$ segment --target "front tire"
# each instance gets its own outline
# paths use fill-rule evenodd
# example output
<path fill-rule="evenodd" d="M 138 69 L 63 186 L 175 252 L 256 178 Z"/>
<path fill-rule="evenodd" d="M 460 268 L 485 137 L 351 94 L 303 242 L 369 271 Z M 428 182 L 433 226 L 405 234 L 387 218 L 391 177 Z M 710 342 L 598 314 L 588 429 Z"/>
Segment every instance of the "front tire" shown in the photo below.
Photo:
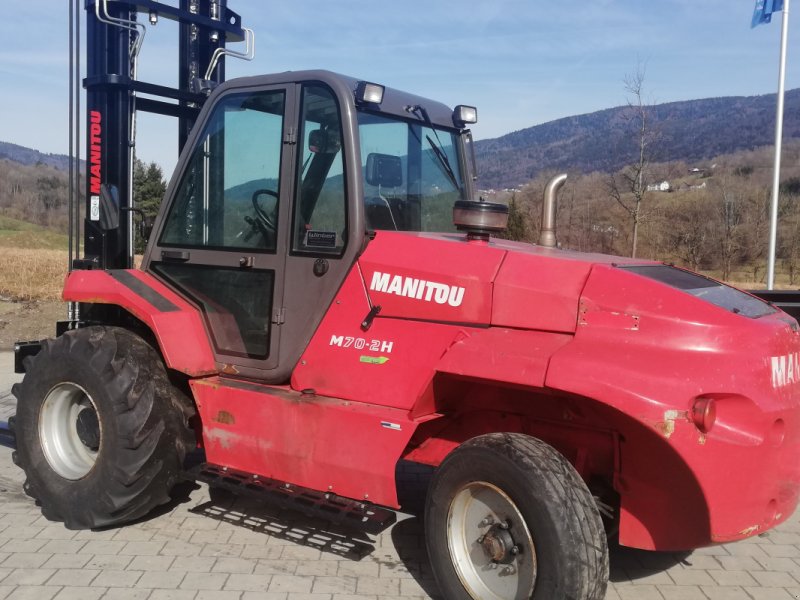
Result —
<path fill-rule="evenodd" d="M 45 342 L 41 351 L 27 363 L 23 382 L 11 389 L 18 400 L 14 428 L 17 444 L 13 459 L 25 472 L 24 492 L 38 500 L 45 518 L 64 522 L 69 529 L 97 528 L 135 520 L 169 499 L 169 493 L 178 479 L 185 455 L 193 447 L 194 435 L 187 423 L 193 412 L 191 401 L 171 383 L 159 354 L 140 337 L 122 328 L 94 326 L 67 332 L 59 338 Z"/>
<path fill-rule="evenodd" d="M 520 434 L 498 433 L 477 437 L 463 444 L 446 457 L 435 474 L 428 492 L 425 514 L 426 541 L 433 571 L 443 595 L 448 600 L 601 600 L 605 595 L 608 578 L 608 549 L 599 512 L 587 487 L 573 467 L 561 454 L 540 440 Z"/>

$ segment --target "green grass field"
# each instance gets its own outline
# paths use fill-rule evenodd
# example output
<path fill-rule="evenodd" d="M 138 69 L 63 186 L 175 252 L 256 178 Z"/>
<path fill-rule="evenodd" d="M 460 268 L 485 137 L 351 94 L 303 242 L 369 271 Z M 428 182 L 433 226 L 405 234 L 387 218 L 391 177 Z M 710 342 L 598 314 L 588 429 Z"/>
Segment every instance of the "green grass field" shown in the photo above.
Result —
<path fill-rule="evenodd" d="M 0 215 L 0 247 L 9 248 L 68 250 L 68 239 L 67 235 L 33 224 Z"/>

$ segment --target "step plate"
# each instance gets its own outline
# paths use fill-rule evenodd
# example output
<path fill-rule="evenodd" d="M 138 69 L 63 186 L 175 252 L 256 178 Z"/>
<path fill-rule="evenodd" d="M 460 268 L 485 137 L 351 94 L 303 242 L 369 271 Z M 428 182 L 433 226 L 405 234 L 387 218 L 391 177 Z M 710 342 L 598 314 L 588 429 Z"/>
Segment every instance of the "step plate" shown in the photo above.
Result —
<path fill-rule="evenodd" d="M 371 504 L 340 497 L 333 494 L 320 492 L 209 463 L 202 463 L 191 468 L 185 472 L 185 478 L 206 483 L 210 486 L 226 489 L 237 494 L 257 498 L 279 508 L 292 510 L 339 525 L 353 528 L 372 534 L 378 534 L 396 522 L 396 515 L 393 511 L 375 506 Z"/>

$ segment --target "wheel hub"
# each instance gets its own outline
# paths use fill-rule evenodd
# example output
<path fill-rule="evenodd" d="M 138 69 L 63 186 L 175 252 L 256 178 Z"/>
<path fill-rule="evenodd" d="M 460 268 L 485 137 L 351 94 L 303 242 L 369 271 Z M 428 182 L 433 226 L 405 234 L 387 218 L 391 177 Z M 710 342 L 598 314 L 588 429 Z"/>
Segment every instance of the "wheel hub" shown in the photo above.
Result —
<path fill-rule="evenodd" d="M 497 524 L 492 526 L 486 534 L 482 536 L 480 543 L 487 557 L 493 562 L 503 564 L 510 564 L 518 553 L 518 549 L 514 542 L 507 524 L 501 525 Z"/>
<path fill-rule="evenodd" d="M 50 467 L 60 476 L 67 480 L 76 481 L 88 475 L 95 465 L 102 439 L 102 428 L 94 402 L 87 392 L 79 385 L 69 382 L 62 382 L 53 387 L 46 395 L 40 410 L 38 431 L 43 453 Z"/>
<path fill-rule="evenodd" d="M 76 424 L 76 429 L 78 437 L 81 443 L 92 451 L 97 451 L 99 447 L 100 431 L 100 427 L 96 411 L 91 407 L 84 407 L 78 414 Z"/>
<path fill-rule="evenodd" d="M 475 600 L 529 600 L 535 588 L 538 570 L 533 538 L 518 506 L 503 490 L 491 483 L 483 481 L 475 481 L 466 484 L 453 496 L 448 513 L 448 546 L 454 568 L 469 597 Z"/>

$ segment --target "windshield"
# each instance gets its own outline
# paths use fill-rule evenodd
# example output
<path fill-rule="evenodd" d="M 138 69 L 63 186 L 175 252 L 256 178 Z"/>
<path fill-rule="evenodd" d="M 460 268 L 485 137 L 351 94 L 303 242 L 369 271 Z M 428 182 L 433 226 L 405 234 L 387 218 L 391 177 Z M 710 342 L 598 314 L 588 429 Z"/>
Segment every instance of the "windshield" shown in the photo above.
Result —
<path fill-rule="evenodd" d="M 458 150 L 459 135 L 455 131 L 436 128 L 417 122 L 411 122 L 360 111 L 358 116 L 364 191 L 365 210 L 368 228 L 374 230 L 450 232 L 455 231 L 452 216 L 453 205 L 456 201 L 465 198 L 462 168 Z"/>

